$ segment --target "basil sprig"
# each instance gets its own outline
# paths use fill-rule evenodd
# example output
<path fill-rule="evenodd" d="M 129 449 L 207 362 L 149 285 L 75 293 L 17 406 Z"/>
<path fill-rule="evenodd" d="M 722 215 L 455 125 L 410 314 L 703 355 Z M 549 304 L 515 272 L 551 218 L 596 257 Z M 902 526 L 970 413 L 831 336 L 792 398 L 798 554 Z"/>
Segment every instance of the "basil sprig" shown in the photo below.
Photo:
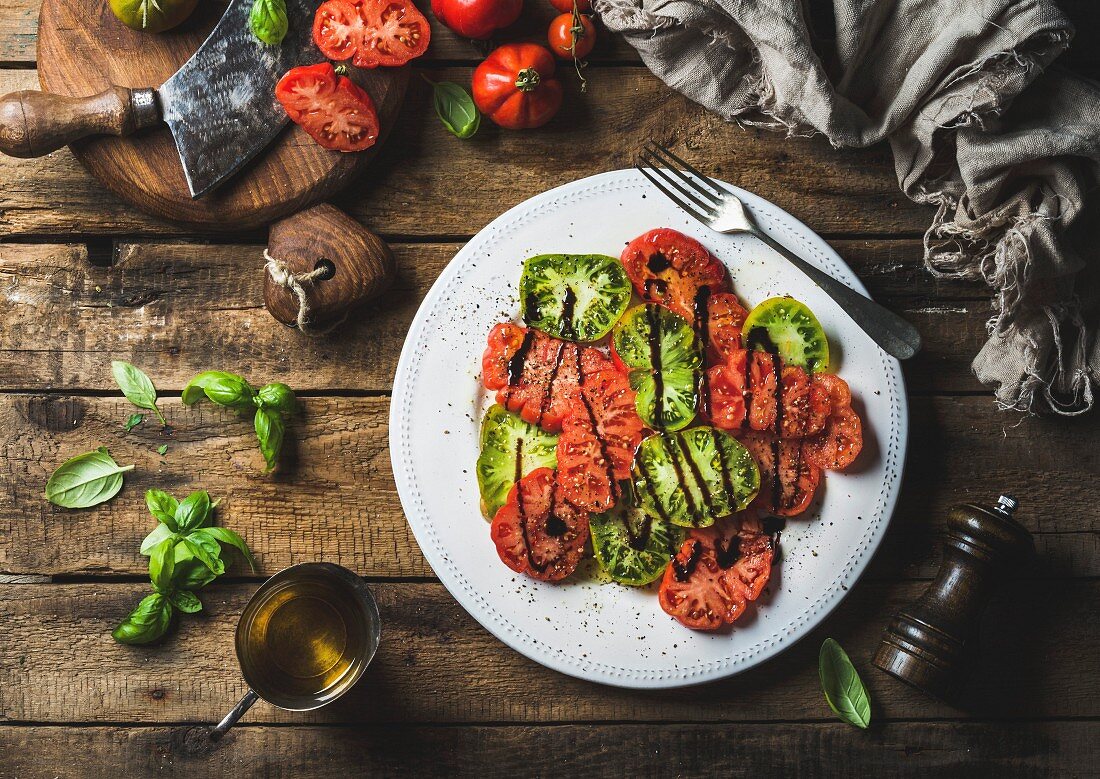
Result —
<path fill-rule="evenodd" d="M 139 408 L 153 411 L 163 426 L 167 427 L 167 422 L 157 406 L 157 394 L 153 383 L 145 373 L 130 363 L 122 361 L 112 361 L 111 365 L 113 377 L 127 399 Z M 127 432 L 138 422 L 131 424 L 134 414 L 127 421 Z"/>
<path fill-rule="evenodd" d="M 249 27 L 256 38 L 268 45 L 279 45 L 287 34 L 289 27 L 289 20 L 285 0 L 254 0 L 249 16 Z"/>
<path fill-rule="evenodd" d="M 845 722 L 859 728 L 866 729 L 870 722 L 871 714 L 869 697 L 860 677 L 847 654 L 837 641 L 828 637 L 822 644 L 819 655 L 819 676 L 826 700 L 831 710 Z"/>
<path fill-rule="evenodd" d="M 45 486 L 45 497 L 53 504 L 68 508 L 87 508 L 110 500 L 120 491 L 123 483 L 123 473 L 133 469 L 134 465 L 120 466 L 112 459 L 104 446 L 95 450 L 69 459 L 54 471 Z"/>
<path fill-rule="evenodd" d="M 425 80 L 433 86 L 433 102 L 436 113 L 446 128 L 459 139 L 471 138 L 480 128 L 481 116 L 470 94 L 459 84 L 447 81 L 433 82 L 425 76 Z"/>
<path fill-rule="evenodd" d="M 286 426 L 285 417 L 295 412 L 297 405 L 295 394 L 287 385 L 280 383 L 270 383 L 256 390 L 241 376 L 223 371 L 206 371 L 195 376 L 182 391 L 182 402 L 187 405 L 192 405 L 205 397 L 213 403 L 245 413 L 253 413 L 255 432 L 269 472 L 274 469 L 284 440 Z"/>
<path fill-rule="evenodd" d="M 213 514 L 217 505 L 204 490 L 192 492 L 182 502 L 162 490 L 151 489 L 145 493 L 146 505 L 158 524 L 141 543 L 140 553 L 149 557 L 149 573 L 154 593 L 145 597 L 111 634 L 117 642 L 128 644 L 146 644 L 161 638 L 169 628 L 175 610 L 185 613 L 196 613 L 202 609 L 202 603 L 194 592 L 225 572 L 225 563 L 222 557 L 225 545 L 236 549 L 255 572 L 257 563 L 243 538 L 231 530 L 213 525 Z"/>

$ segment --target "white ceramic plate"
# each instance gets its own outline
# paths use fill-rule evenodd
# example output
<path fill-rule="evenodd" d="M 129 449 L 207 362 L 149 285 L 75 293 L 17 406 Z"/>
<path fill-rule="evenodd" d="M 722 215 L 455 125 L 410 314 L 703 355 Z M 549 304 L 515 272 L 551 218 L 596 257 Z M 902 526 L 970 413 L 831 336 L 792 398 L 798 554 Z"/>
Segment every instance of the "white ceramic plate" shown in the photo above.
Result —
<path fill-rule="evenodd" d="M 876 347 L 828 298 L 778 255 L 752 237 L 715 234 L 673 205 L 634 170 L 596 175 L 543 193 L 509 210 L 476 235 L 451 261 L 428 293 L 410 329 L 396 373 L 390 419 L 391 456 L 402 506 L 426 559 L 456 600 L 488 630 L 525 656 L 563 673 L 611 685 L 642 688 L 676 687 L 726 677 L 759 664 L 809 633 L 839 603 L 871 559 L 885 532 L 898 495 L 907 437 L 907 404 L 899 364 Z M 782 535 L 782 558 L 762 599 L 729 631 L 711 634 L 685 629 L 660 609 L 654 588 L 632 588 L 598 581 L 589 569 L 559 584 L 542 583 L 512 572 L 499 561 L 481 512 L 475 473 L 480 418 L 493 399 L 479 384 L 480 360 L 490 328 L 500 320 L 518 320 L 517 285 L 525 258 L 551 252 L 620 254 L 627 241 L 655 227 L 671 227 L 696 237 L 729 267 L 736 291 L 749 307 L 769 297 L 788 293 L 810 304 L 831 340 L 832 367 L 849 382 L 864 426 L 864 451 L 850 473 L 828 473 L 811 512 L 789 521 Z M 784 211 L 749 192 L 737 191 L 763 228 L 810 261 L 858 290 L 865 290 L 850 269 L 824 241 Z"/>

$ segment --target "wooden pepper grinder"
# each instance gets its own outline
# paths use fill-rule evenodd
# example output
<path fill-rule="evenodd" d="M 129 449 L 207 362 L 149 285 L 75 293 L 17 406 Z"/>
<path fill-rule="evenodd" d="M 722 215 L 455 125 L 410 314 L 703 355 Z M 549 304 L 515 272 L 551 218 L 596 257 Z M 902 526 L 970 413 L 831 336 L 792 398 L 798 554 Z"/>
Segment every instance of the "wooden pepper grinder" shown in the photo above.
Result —
<path fill-rule="evenodd" d="M 898 613 L 886 629 L 873 662 L 880 669 L 928 693 L 945 700 L 954 698 L 977 656 L 980 618 L 993 591 L 1006 570 L 1027 560 L 1035 553 L 1031 534 L 1010 516 L 1019 504 L 1014 498 L 1003 494 L 994 507 L 976 504 L 965 504 L 951 509 L 943 542 L 942 561 L 935 580 L 918 600 Z"/>
<path fill-rule="evenodd" d="M 380 238 L 332 205 L 320 204 L 274 224 L 270 231 L 268 248 L 264 254 L 266 261 L 264 292 L 265 305 L 274 318 L 309 335 L 323 334 L 338 326 L 358 306 L 385 291 L 392 284 L 395 263 L 391 250 Z"/>

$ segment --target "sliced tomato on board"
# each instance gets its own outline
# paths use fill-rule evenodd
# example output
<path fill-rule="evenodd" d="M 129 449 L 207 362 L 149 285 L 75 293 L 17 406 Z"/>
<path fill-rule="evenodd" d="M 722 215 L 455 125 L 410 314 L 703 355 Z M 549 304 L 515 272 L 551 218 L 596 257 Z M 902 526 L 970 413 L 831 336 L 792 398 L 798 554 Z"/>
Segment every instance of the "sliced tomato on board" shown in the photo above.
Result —
<path fill-rule="evenodd" d="M 500 558 L 510 569 L 544 581 L 558 581 L 573 573 L 584 553 L 589 536 L 588 513 L 564 501 L 555 470 L 541 467 L 531 472 L 513 487 L 505 504 L 497 512 L 492 522 L 490 532 Z"/>
<path fill-rule="evenodd" d="M 292 121 L 299 125 L 324 148 L 348 152 L 362 151 L 374 145 L 378 138 L 380 126 L 375 107 L 370 95 L 345 76 L 337 76 L 332 65 L 326 62 L 315 65 L 297 67 L 287 72 L 276 85 L 275 94 Z"/>
<path fill-rule="evenodd" d="M 795 439 L 777 439 L 772 432 L 753 432 L 742 434 L 739 439 L 752 454 L 760 468 L 761 476 L 760 491 L 753 505 L 778 516 L 794 516 L 803 512 L 809 507 L 821 479 L 821 469 L 804 457 L 802 441 Z"/>
<path fill-rule="evenodd" d="M 816 466 L 828 470 L 840 470 L 852 464 L 862 450 L 863 440 L 861 419 L 851 407 L 851 392 L 846 382 L 838 376 L 831 374 L 821 374 L 815 377 L 814 383 L 829 395 L 831 410 L 822 431 L 802 442 L 805 459 Z"/>
<path fill-rule="evenodd" d="M 613 367 L 609 358 L 597 349 L 550 337 L 536 330 L 509 323 L 499 323 L 490 333 L 482 364 L 482 382 L 486 388 L 497 391 L 497 402 L 529 422 L 551 432 L 560 432 L 564 418 L 574 411 L 576 390 L 585 377 Z"/>
<path fill-rule="evenodd" d="M 318 9 L 314 18 L 313 33 L 314 41 L 323 54 L 331 60 L 351 60 L 356 67 L 400 66 L 425 53 L 430 42 L 430 28 L 426 18 L 410 0 L 327 0 Z"/>
<path fill-rule="evenodd" d="M 648 232 L 632 240 L 624 250 L 620 258 L 636 291 L 645 301 L 658 303 L 667 307 L 690 322 L 696 322 L 697 299 L 731 291 L 725 267 L 696 240 L 673 229 L 659 228 Z"/>
<path fill-rule="evenodd" d="M 604 512 L 614 506 L 620 498 L 620 481 L 630 478 L 635 453 L 647 431 L 636 410 L 635 395 L 625 374 L 613 367 L 585 377 L 574 412 L 565 418 L 557 448 L 559 479 L 564 498 L 577 506 L 593 512 Z"/>
<path fill-rule="evenodd" d="M 770 576 L 774 547 L 771 537 L 763 533 L 759 524 L 734 515 L 708 528 L 692 529 L 664 573 L 658 592 L 659 602 L 663 610 L 688 628 L 700 630 L 715 630 L 734 622 L 746 611 L 747 604 L 760 596 Z"/>
<path fill-rule="evenodd" d="M 723 361 L 707 370 L 704 375 L 704 384 L 700 393 L 702 400 L 701 414 L 716 427 L 728 431 L 740 431 L 746 422 L 747 408 L 746 401 L 748 352 L 743 349 L 731 349 Z"/>

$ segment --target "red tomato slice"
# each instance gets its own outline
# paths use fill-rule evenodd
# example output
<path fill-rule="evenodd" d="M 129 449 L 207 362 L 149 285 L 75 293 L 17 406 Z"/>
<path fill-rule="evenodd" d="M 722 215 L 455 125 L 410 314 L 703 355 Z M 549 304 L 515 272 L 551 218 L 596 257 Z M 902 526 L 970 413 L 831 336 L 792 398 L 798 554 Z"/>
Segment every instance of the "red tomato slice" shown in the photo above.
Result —
<path fill-rule="evenodd" d="M 761 490 L 752 504 L 777 516 L 794 516 L 808 509 L 821 478 L 821 469 L 804 456 L 801 441 L 788 439 L 777 440 L 772 432 L 748 432 L 738 438 L 750 450 L 759 465 L 761 473 Z"/>
<path fill-rule="evenodd" d="M 373 68 L 379 66 L 400 66 L 421 55 L 427 50 L 430 39 L 430 28 L 426 19 L 410 0 L 327 0 L 318 9 L 315 15 L 313 29 L 314 42 L 325 56 L 334 60 L 352 59 L 354 65 L 363 68 Z"/>
<path fill-rule="evenodd" d="M 796 366 L 783 366 L 777 381 L 776 364 L 781 358 L 766 352 L 753 351 L 750 358 L 748 389 L 750 397 L 748 416 L 750 429 L 777 432 L 783 438 L 803 438 L 814 435 L 823 430 L 830 411 L 830 403 L 827 387 L 812 380 L 803 368 Z"/>
<path fill-rule="evenodd" d="M 707 332 L 700 334 L 706 336 L 708 364 L 720 364 L 734 352 L 742 349 L 742 329 L 749 312 L 743 307 L 734 293 L 718 293 L 710 296 L 707 302 L 707 310 L 708 316 L 703 326 Z"/>
<path fill-rule="evenodd" d="M 748 414 L 749 427 L 753 430 L 764 431 L 774 430 L 777 413 L 777 375 L 776 362 L 780 359 L 767 352 L 751 351 L 748 360 L 748 389 L 749 393 Z"/>
<path fill-rule="evenodd" d="M 379 122 L 373 101 L 366 92 L 345 76 L 337 76 L 332 65 L 326 62 L 315 65 L 298 67 L 287 72 L 277 84 L 275 94 L 290 118 L 324 148 L 348 152 L 362 151 L 374 145 L 379 135 Z"/>
<path fill-rule="evenodd" d="M 536 330 L 509 323 L 500 323 L 491 331 L 483 358 L 482 381 L 486 388 L 497 391 L 497 401 L 527 421 L 555 433 L 561 431 L 563 419 L 574 411 L 576 390 L 585 377 L 613 367 L 607 357 L 597 349 L 553 338 Z"/>
<path fill-rule="evenodd" d="M 611 368 L 586 377 L 573 413 L 564 420 L 557 448 L 559 478 L 564 498 L 579 507 L 594 512 L 603 512 L 613 507 L 620 497 L 620 481 L 630 478 L 634 455 L 647 431 L 636 410 L 634 393 L 625 374 Z"/>
<path fill-rule="evenodd" d="M 555 471 L 549 468 L 533 470 L 513 487 L 506 503 L 499 509 L 492 522 L 490 533 L 501 559 L 510 569 L 544 581 L 559 581 L 573 572 L 582 558 L 589 535 L 588 514 L 564 501 Z"/>
<path fill-rule="evenodd" d="M 805 440 L 803 445 L 804 455 L 807 461 L 825 470 L 839 470 L 847 467 L 853 463 L 862 449 L 863 441 L 861 420 L 851 406 L 851 392 L 846 382 L 838 376 L 831 374 L 816 375 L 813 383 L 827 393 L 831 403 L 831 410 L 822 432 Z"/>
<path fill-rule="evenodd" d="M 726 268 L 695 239 L 668 228 L 659 228 L 648 232 L 630 242 L 621 254 L 621 261 L 638 294 L 646 301 L 660 303 L 691 322 L 696 322 L 697 298 L 703 289 L 703 298 L 730 291 Z"/>
<path fill-rule="evenodd" d="M 703 399 L 701 414 L 715 426 L 723 430 L 738 431 L 744 426 L 747 412 L 746 395 L 747 374 L 746 369 L 748 353 L 745 349 L 731 349 L 723 362 L 708 369 L 704 375 L 704 385 L 700 394 Z"/>
<path fill-rule="evenodd" d="M 738 516 L 721 521 L 710 527 L 692 530 L 664 574 L 658 593 L 662 609 L 687 627 L 700 630 L 714 630 L 736 621 L 746 611 L 747 603 L 759 597 L 769 579 L 774 551 L 772 539 L 761 531 L 758 524 L 742 522 Z"/>

